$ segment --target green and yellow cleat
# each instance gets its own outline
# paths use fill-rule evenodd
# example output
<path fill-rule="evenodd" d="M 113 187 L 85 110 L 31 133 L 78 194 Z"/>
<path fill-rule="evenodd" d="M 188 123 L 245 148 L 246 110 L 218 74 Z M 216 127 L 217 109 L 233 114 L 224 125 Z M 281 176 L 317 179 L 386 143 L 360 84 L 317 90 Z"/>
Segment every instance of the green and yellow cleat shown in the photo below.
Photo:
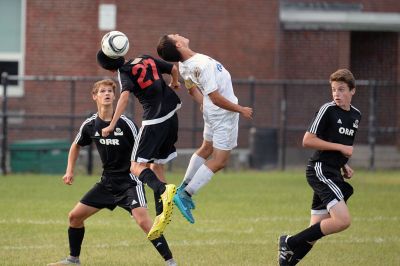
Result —
<path fill-rule="evenodd" d="M 161 198 L 163 205 L 163 211 L 160 215 L 156 216 L 154 223 L 147 236 L 148 240 L 153 240 L 159 238 L 163 233 L 167 225 L 171 220 L 173 205 L 172 201 L 174 196 L 176 192 L 176 186 L 172 184 L 167 184 L 164 192 L 161 196 Z"/>

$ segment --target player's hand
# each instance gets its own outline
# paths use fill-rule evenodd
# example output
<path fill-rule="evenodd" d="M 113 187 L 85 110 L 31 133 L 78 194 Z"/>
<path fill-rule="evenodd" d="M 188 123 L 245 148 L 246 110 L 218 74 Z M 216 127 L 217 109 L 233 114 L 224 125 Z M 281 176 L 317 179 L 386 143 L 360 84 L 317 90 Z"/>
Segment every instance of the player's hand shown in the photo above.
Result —
<path fill-rule="evenodd" d="M 253 117 L 252 118 L 253 113 L 253 109 L 249 107 L 242 107 L 241 111 L 240 112 L 241 115 L 248 119 L 252 119 Z"/>
<path fill-rule="evenodd" d="M 343 171 L 343 177 L 347 179 L 349 179 L 353 176 L 354 172 L 354 170 L 347 164 L 346 163 L 342 169 Z"/>
<path fill-rule="evenodd" d="M 352 156 L 353 150 L 353 146 L 343 145 L 342 146 L 340 151 L 345 157 L 350 158 Z"/>
<path fill-rule="evenodd" d="M 63 182 L 68 185 L 72 185 L 72 184 L 74 180 L 73 174 L 71 173 L 66 173 L 63 177 Z"/>
<path fill-rule="evenodd" d="M 102 131 L 102 137 L 106 137 L 111 133 L 113 132 L 114 128 L 110 126 L 103 128 Z"/>
<path fill-rule="evenodd" d="M 169 85 L 170 87 L 176 90 L 180 88 L 180 82 L 178 81 L 176 82 L 171 82 Z"/>

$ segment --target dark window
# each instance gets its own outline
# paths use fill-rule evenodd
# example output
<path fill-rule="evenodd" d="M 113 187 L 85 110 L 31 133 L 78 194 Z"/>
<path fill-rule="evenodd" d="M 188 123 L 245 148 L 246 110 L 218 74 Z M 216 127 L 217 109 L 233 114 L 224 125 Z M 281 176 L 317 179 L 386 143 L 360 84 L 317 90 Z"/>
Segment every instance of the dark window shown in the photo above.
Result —
<path fill-rule="evenodd" d="M 18 62 L 16 61 L 0 61 L 0 73 L 7 72 L 9 76 L 10 75 L 18 75 Z M 9 85 L 18 85 L 18 81 L 14 80 L 8 82 Z"/>

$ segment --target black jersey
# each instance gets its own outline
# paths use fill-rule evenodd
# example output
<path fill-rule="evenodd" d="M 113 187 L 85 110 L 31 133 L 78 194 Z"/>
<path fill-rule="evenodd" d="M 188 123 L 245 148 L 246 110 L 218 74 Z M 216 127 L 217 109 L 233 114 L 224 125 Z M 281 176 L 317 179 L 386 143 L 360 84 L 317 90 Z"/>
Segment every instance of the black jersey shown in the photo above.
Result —
<path fill-rule="evenodd" d="M 118 70 L 118 74 L 121 90 L 121 92 L 126 91 L 132 92 L 137 98 L 142 105 L 144 110 L 143 116 L 143 120 L 148 120 L 157 119 L 165 116 L 179 108 L 181 101 L 177 95 L 165 82 L 161 74 L 171 74 L 173 64 L 152 57 L 147 55 L 142 55 L 126 63 Z"/>
<path fill-rule="evenodd" d="M 110 124 L 110 121 L 106 122 L 99 118 L 98 114 L 94 114 L 83 122 L 75 139 L 75 143 L 81 146 L 89 145 L 93 141 L 96 145 L 98 151 L 103 165 L 103 175 L 109 175 L 126 173 L 130 173 L 130 158 L 137 134 L 137 126 L 129 119 L 123 115 L 117 121 L 114 131 L 106 138 L 101 137 L 101 131 Z"/>
<path fill-rule="evenodd" d="M 361 112 L 353 106 L 351 106 L 349 111 L 344 110 L 336 105 L 334 101 L 332 101 L 323 105 L 316 114 L 308 130 L 308 132 L 315 134 L 319 138 L 326 141 L 334 143 L 339 143 L 345 145 L 353 145 L 356 133 L 361 119 Z M 337 168 L 343 167 L 348 162 L 348 158 L 338 151 L 324 151 L 316 150 L 310 159 L 310 161 L 314 162 L 318 161 Z"/>

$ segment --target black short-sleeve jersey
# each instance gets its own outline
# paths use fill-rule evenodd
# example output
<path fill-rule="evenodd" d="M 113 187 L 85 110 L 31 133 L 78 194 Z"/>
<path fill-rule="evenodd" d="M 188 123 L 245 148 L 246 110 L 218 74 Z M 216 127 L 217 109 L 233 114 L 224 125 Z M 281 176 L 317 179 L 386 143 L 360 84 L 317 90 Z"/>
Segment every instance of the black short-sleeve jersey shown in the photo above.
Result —
<path fill-rule="evenodd" d="M 159 118 L 164 116 L 176 109 L 181 102 L 176 93 L 168 86 L 163 78 L 162 74 L 171 74 L 173 64 L 152 57 L 148 55 L 142 55 L 124 64 L 118 71 L 118 76 L 121 88 L 121 92 L 128 91 L 134 94 L 142 105 L 144 110 L 143 116 L 143 120 L 149 120 Z"/>
<path fill-rule="evenodd" d="M 110 121 L 106 122 L 99 118 L 98 114 L 94 114 L 83 122 L 75 139 L 74 143 L 75 143 L 81 146 L 86 146 L 93 142 L 95 143 L 103 165 L 103 174 L 108 175 L 128 173 L 130 172 L 130 158 L 137 134 L 138 128 L 130 119 L 123 115 L 118 120 L 114 130 L 108 137 L 104 138 L 101 135 L 101 130 L 109 125 Z"/>
<path fill-rule="evenodd" d="M 308 130 L 308 132 L 315 134 L 319 138 L 326 141 L 334 143 L 339 143 L 345 145 L 353 145 L 354 141 L 361 119 L 361 112 L 352 105 L 349 111 L 344 110 L 336 105 L 334 101 L 332 101 L 323 105 L 316 114 Z M 338 168 L 342 167 L 348 162 L 348 158 L 338 151 L 324 151 L 316 150 L 310 159 L 313 162 L 319 161 L 331 166 Z"/>

